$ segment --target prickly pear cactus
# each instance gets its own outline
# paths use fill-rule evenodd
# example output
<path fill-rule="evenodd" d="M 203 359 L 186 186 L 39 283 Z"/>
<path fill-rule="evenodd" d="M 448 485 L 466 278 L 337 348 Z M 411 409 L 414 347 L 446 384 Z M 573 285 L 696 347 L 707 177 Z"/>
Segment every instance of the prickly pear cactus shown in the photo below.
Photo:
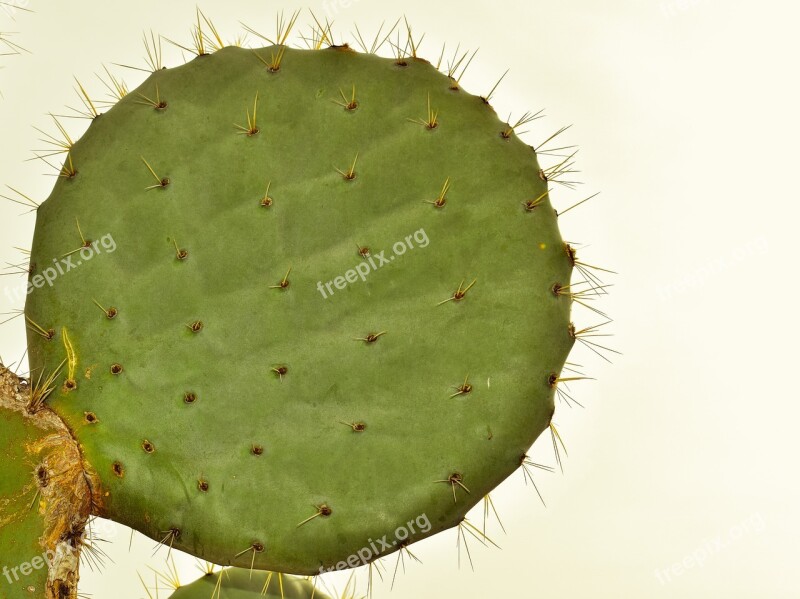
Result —
<path fill-rule="evenodd" d="M 234 568 L 228 568 L 218 572 L 208 574 L 191 584 L 180 587 L 171 595 L 171 599 L 207 599 L 212 596 L 222 599 L 255 599 L 259 597 L 270 599 L 330 599 L 330 597 L 318 589 L 309 580 L 268 572 Z"/>
<path fill-rule="evenodd" d="M 531 445 L 552 420 L 557 379 L 575 339 L 569 323 L 572 298 L 561 292 L 569 283 L 575 258 L 562 239 L 537 156 L 493 110 L 486 99 L 470 94 L 424 59 L 386 59 L 340 47 L 307 51 L 274 46 L 253 51 L 230 46 L 176 68 L 156 70 L 140 87 L 94 119 L 86 135 L 71 146 L 53 193 L 39 208 L 32 257 L 34 274 L 26 311 L 32 372 L 59 372 L 58 386 L 47 402 L 73 432 L 101 480 L 105 504 L 97 511 L 164 543 L 216 563 L 302 574 L 358 566 L 461 523 L 470 509 L 521 465 Z"/>

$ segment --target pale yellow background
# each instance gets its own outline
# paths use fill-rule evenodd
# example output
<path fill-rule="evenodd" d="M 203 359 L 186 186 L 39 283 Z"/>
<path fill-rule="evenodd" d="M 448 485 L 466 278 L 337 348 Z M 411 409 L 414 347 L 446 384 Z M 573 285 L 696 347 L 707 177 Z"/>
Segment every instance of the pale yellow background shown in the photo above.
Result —
<path fill-rule="evenodd" d="M 471 91 L 485 94 L 507 67 L 511 71 L 494 98 L 501 114 L 545 108 L 548 118 L 532 124 L 527 141 L 539 142 L 561 125 L 574 123 L 564 141 L 581 144 L 579 166 L 584 185 L 579 195 L 556 189 L 553 197 L 561 209 L 597 190 L 603 195 L 562 218 L 564 237 L 588 244 L 582 259 L 621 272 L 605 308 L 615 317 L 610 344 L 624 353 L 610 366 L 584 350 L 574 356 L 597 381 L 578 383 L 571 388 L 587 409 L 560 407 L 556 417 L 569 451 L 564 474 L 540 474 L 537 480 L 549 507 L 545 509 L 518 473 L 493 496 L 508 533 L 489 527 L 502 551 L 471 543 L 475 573 L 465 564 L 458 570 L 455 534 L 449 532 L 412 548 L 425 565 L 410 563 L 395 585 L 395 597 L 698 598 L 800 597 L 797 572 L 800 486 L 797 479 L 799 393 L 796 386 L 798 326 L 793 305 L 797 301 L 798 143 L 797 25 L 800 13 L 791 1 L 673 0 L 439 2 L 416 0 L 396 3 L 366 0 L 311 2 L 318 15 L 334 14 L 339 33 L 347 35 L 356 20 L 365 32 L 405 14 L 416 28 L 427 33 L 422 51 L 436 59 L 442 43 L 482 49 L 463 83 Z M 0 12 L 0 30 L 20 32 L 13 39 L 32 53 L 0 58 L 0 184 L 9 184 L 43 200 L 54 180 L 44 163 L 25 161 L 42 146 L 32 125 L 50 127 L 45 113 L 77 104 L 72 76 L 77 75 L 98 98 L 105 91 L 95 78 L 103 61 L 143 65 L 142 31 L 151 29 L 188 44 L 194 0 L 138 0 L 134 2 L 30 0 L 34 14 Z M 135 571 L 152 578 L 148 567 L 163 568 L 164 550 L 152 559 L 153 542 L 135 536 L 130 553 L 128 529 L 111 527 L 103 533 L 113 542 L 103 547 L 114 559 L 99 573 L 84 570 L 83 591 L 94 597 L 142 598 Z M 231 39 L 240 31 L 238 20 L 271 33 L 276 10 L 304 7 L 296 1 L 206 0 L 201 7 Z M 20 262 L 18 247 L 29 246 L 34 220 L 17 206 L 0 202 L 0 262 Z M 24 351 L 24 325 L 18 320 L 0 328 L 0 352 L 8 363 Z M 1 277 L 0 312 L 18 308 L 2 291 L 20 280 Z M 537 459 L 553 464 L 549 439 L 541 439 L 534 452 Z M 387 583 L 377 585 L 375 597 L 387 596 L 396 558 L 387 559 Z M 198 575 L 191 559 L 178 557 L 184 582 Z M 143 74 L 116 69 L 133 87 Z M 167 47 L 166 64 L 178 64 L 181 53 Z M 594 324 L 598 320 L 579 310 L 577 324 Z M 72 122 L 76 136 L 84 123 Z"/>

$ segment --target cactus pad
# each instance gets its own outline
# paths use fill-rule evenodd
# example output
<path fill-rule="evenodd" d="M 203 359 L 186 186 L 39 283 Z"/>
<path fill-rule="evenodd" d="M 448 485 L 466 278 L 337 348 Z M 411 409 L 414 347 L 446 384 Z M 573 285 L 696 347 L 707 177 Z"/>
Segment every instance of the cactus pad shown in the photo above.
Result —
<path fill-rule="evenodd" d="M 207 574 L 191 584 L 180 587 L 171 595 L 171 599 L 207 599 L 212 596 L 221 599 L 255 599 L 259 597 L 270 599 L 330 599 L 328 595 L 319 590 L 309 580 L 263 571 L 258 572 L 237 568 L 228 568 L 219 572 Z"/>
<path fill-rule="evenodd" d="M 280 46 L 253 50 L 229 47 L 176 68 L 157 70 L 138 88 L 92 122 L 87 133 L 72 146 L 54 190 L 38 211 L 32 259 L 34 274 L 26 311 L 32 372 L 60 372 L 59 386 L 47 402 L 72 429 L 107 494 L 101 513 L 169 545 L 216 563 L 302 574 L 358 565 L 461 523 L 469 509 L 516 470 L 554 413 L 554 383 L 575 340 L 569 326 L 571 300 L 557 287 L 568 285 L 574 262 L 562 239 L 535 152 L 513 134 L 484 98 L 469 94 L 424 59 L 392 60 L 339 47 L 300 51 Z"/>

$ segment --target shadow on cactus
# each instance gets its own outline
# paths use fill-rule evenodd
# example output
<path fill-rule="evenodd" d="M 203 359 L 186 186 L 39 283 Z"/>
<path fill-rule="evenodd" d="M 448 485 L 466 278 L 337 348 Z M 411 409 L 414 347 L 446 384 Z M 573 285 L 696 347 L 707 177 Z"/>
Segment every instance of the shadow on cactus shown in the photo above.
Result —
<path fill-rule="evenodd" d="M 572 188 L 573 150 L 555 147 L 553 135 L 535 149 L 521 140 L 517 130 L 540 116 L 527 114 L 513 124 L 499 119 L 487 96 L 470 95 L 459 83 L 471 59 L 467 53 L 433 64 L 418 56 L 418 40 L 408 26 L 382 30 L 370 45 L 357 35 L 362 52 L 335 41 L 329 24 L 313 26 L 304 50 L 287 45 L 297 17 L 279 22 L 277 34 L 256 50 L 226 44 L 201 12 L 193 32 L 192 61 L 174 68 L 163 68 L 160 38 L 146 37 L 150 76 L 132 92 L 114 75 L 107 85 L 118 100 L 105 112 L 80 83 L 81 113 L 91 124 L 76 142 L 57 119 L 50 156 L 64 155 L 54 190 L 40 206 L 22 194 L 12 199 L 37 210 L 25 317 L 34 392 L 11 380 L 2 408 L 14 410 L 18 437 L 44 419 L 63 435 L 63 455 L 77 498 L 73 505 L 43 505 L 38 512 L 45 524 L 25 521 L 29 541 L 57 515 L 55 530 L 39 538 L 44 549 L 55 549 L 91 515 L 114 519 L 170 547 L 225 566 L 308 575 L 363 566 L 447 529 L 488 540 L 465 516 L 514 471 L 549 470 L 528 458 L 530 447 L 547 430 L 557 451 L 561 440 L 552 421 L 557 396 L 573 401 L 565 384 L 583 378 L 566 360 L 576 340 L 605 357 L 597 326 L 579 329 L 569 322 L 575 302 L 606 318 L 592 303 L 607 291 L 597 268 L 582 262 L 562 238 L 550 194 L 557 184 Z M 31 495 L 31 467 L 57 471 L 31 451 L 3 469 L 2 480 L 16 499 Z M 75 596 L 73 582 L 47 596 Z M 395 55 L 378 55 L 388 43 Z"/>

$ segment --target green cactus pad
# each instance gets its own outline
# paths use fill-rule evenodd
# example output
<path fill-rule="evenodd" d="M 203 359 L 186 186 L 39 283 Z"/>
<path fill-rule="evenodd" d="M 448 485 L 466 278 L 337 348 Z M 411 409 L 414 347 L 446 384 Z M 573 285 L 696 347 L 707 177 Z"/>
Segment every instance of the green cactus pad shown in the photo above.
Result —
<path fill-rule="evenodd" d="M 171 599 L 207 599 L 211 597 L 222 599 L 245 599 L 263 597 L 270 599 L 330 599 L 328 595 L 319 590 L 309 580 L 268 572 L 237 568 L 228 568 L 219 572 L 207 574 L 195 582 L 181 587 L 171 595 Z"/>
<path fill-rule="evenodd" d="M 273 47 L 255 51 L 230 47 L 172 69 L 159 70 L 107 112 L 98 116 L 72 149 L 55 189 L 39 210 L 33 248 L 34 277 L 26 309 L 32 371 L 51 370 L 66 360 L 63 385 L 48 402 L 73 430 L 108 494 L 103 514 L 174 547 L 216 563 L 308 575 L 330 567 L 352 567 L 459 524 L 477 502 L 520 467 L 524 455 L 552 419 L 555 381 L 574 342 L 569 323 L 571 300 L 556 287 L 569 284 L 573 261 L 562 240 L 535 152 L 508 130 L 485 99 L 467 93 L 425 60 L 396 61 L 339 47 L 308 51 Z M 279 71 L 264 66 L 285 50 Z"/>

